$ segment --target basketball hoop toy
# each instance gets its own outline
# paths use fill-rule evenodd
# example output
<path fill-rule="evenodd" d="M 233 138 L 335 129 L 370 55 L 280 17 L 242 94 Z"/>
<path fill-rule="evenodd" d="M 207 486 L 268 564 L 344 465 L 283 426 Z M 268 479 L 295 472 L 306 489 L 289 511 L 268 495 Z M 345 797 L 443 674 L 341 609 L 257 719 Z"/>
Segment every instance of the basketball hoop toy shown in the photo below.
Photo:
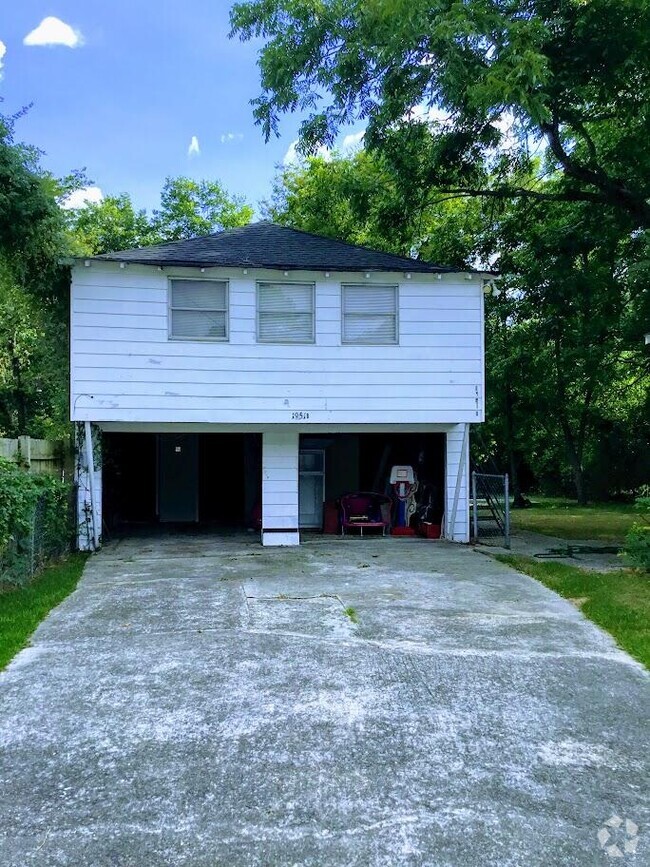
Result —
<path fill-rule="evenodd" d="M 396 528 L 401 528 L 403 534 L 409 527 L 410 519 L 416 509 L 415 494 L 418 488 L 418 482 L 413 466 L 397 465 L 391 468 L 390 483 L 394 497 L 397 502 Z"/>

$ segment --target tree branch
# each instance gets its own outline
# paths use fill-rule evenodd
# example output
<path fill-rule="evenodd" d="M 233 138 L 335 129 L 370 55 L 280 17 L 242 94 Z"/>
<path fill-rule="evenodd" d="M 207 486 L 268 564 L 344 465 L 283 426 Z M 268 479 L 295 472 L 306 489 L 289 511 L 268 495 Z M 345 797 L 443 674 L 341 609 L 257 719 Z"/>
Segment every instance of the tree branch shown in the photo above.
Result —
<path fill-rule="evenodd" d="M 542 122 L 539 127 L 547 139 L 550 149 L 567 176 L 596 189 L 602 194 L 596 200 L 622 209 L 626 211 L 637 219 L 642 226 L 650 226 L 650 206 L 643 196 L 630 191 L 621 181 L 610 179 L 602 169 L 590 169 L 579 163 L 565 150 L 561 140 L 559 121 L 555 116 L 551 122 Z M 576 191 L 581 195 L 585 195 L 586 191 Z M 594 200 L 584 197 L 584 201 Z"/>

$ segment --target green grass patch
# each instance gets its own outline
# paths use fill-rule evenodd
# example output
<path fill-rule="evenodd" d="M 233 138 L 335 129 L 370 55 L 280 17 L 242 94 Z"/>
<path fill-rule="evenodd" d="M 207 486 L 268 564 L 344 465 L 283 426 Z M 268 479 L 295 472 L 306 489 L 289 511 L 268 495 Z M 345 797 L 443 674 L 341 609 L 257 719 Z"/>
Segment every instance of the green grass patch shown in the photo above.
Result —
<path fill-rule="evenodd" d="M 344 612 L 349 619 L 352 623 L 357 624 L 359 621 L 358 615 L 355 608 L 350 606 L 346 608 L 345 607 Z"/>
<path fill-rule="evenodd" d="M 22 587 L 0 587 L 0 669 L 4 668 L 17 652 L 27 645 L 30 637 L 38 625 L 46 615 L 75 589 L 80 578 L 88 555 L 79 553 L 72 555 L 64 561 L 46 568 L 28 584 Z"/>
<path fill-rule="evenodd" d="M 534 496 L 532 507 L 525 509 L 512 509 L 511 514 L 511 522 L 513 530 L 529 530 L 565 539 L 577 539 L 594 540 L 621 544 L 633 523 L 639 522 L 640 516 L 633 504 L 610 503 L 581 506 L 567 499 Z"/>
<path fill-rule="evenodd" d="M 566 564 L 542 562 L 526 556 L 497 554 L 496 559 L 536 579 L 560 595 L 575 602 L 587 617 L 611 634 L 621 648 L 650 668 L 650 578 L 640 571 L 623 569 L 605 573 L 586 570 Z"/>

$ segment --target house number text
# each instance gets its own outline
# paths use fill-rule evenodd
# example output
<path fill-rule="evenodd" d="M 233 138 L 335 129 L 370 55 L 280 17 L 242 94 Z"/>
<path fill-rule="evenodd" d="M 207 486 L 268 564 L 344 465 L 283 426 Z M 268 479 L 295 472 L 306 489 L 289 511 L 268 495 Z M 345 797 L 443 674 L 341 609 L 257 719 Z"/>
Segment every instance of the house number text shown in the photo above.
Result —
<path fill-rule="evenodd" d="M 309 420 L 310 416 L 309 412 L 301 411 L 296 411 L 291 413 L 291 420 L 296 421 Z"/>

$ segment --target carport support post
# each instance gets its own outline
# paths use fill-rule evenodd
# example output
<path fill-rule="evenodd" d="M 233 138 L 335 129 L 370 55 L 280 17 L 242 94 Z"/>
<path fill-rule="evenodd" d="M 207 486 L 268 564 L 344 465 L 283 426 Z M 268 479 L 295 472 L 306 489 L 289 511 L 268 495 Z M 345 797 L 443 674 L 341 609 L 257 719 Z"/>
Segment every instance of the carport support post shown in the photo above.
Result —
<path fill-rule="evenodd" d="M 88 534 L 88 547 L 93 550 L 97 550 L 99 546 L 99 536 L 100 538 L 99 525 L 97 495 L 93 450 L 92 433 L 91 425 L 90 421 L 84 421 L 84 437 L 85 457 L 87 481 L 90 500 L 89 504 L 91 524 Z M 82 486 L 80 483 L 80 490 Z"/>
<path fill-rule="evenodd" d="M 476 471 L 472 471 L 472 504 L 473 526 L 473 537 L 474 541 L 478 541 L 478 522 L 477 499 Z"/>
<path fill-rule="evenodd" d="M 468 474 L 469 460 L 469 423 L 455 425 L 446 433 L 446 478 L 445 511 L 448 516 L 447 531 L 447 538 L 452 541 L 469 542 L 469 478 Z M 457 529 L 460 522 L 463 529 Z M 453 489 L 453 499 L 451 494 Z"/>
<path fill-rule="evenodd" d="M 266 546 L 293 546 L 299 544 L 299 433 L 292 428 L 286 430 L 263 432 L 262 463 L 262 544 Z"/>

